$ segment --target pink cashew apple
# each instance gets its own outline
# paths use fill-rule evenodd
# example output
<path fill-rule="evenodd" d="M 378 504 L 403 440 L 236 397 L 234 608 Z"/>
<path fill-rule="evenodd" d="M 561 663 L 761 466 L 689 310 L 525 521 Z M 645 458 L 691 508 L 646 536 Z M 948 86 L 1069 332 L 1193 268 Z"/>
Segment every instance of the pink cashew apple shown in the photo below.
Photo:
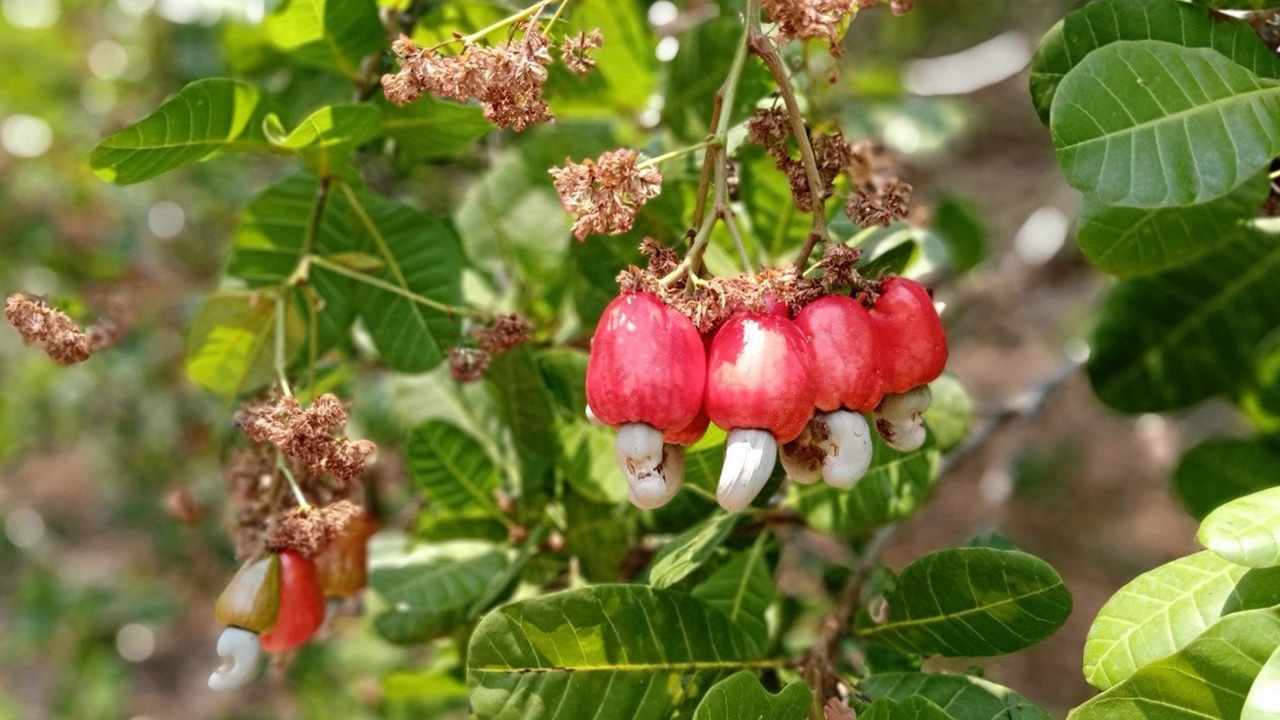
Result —
<path fill-rule="evenodd" d="M 892 277 L 883 281 L 881 293 L 869 312 L 879 357 L 878 363 L 885 393 L 904 393 L 918 386 L 929 383 L 942 373 L 948 354 L 945 334 L 931 298 L 923 287 L 911 280 L 899 277 Z"/>

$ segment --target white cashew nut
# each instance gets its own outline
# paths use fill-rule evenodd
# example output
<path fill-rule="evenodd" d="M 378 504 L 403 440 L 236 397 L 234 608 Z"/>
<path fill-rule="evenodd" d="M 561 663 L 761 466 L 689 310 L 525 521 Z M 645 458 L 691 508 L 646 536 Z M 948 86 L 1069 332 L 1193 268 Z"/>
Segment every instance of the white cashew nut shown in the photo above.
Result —
<path fill-rule="evenodd" d="M 749 505 L 764 487 L 777 461 L 777 442 L 768 430 L 736 428 L 730 431 L 727 438 L 725 458 L 717 490 L 717 500 L 722 507 L 732 512 L 741 511 Z"/>
<path fill-rule="evenodd" d="M 252 678 L 256 670 L 261 652 L 259 636 L 251 631 L 236 627 L 226 627 L 217 642 L 217 652 L 224 662 L 209 678 L 208 685 L 211 690 L 231 690 L 247 684 Z"/>

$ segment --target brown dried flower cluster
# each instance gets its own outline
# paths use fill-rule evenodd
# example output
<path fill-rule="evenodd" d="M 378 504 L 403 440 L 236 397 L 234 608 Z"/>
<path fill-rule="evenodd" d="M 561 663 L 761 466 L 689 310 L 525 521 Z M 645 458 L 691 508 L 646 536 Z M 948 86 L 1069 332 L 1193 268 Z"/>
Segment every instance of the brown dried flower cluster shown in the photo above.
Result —
<path fill-rule="evenodd" d="M 127 303 L 119 298 L 110 300 L 107 313 L 83 332 L 66 313 L 49 305 L 42 299 L 17 292 L 7 297 L 4 306 L 5 316 L 26 341 L 44 352 L 59 365 L 71 365 L 88 359 L 93 352 L 113 345 L 121 339 L 133 322 Z"/>
<path fill-rule="evenodd" d="M 841 33 L 854 9 L 854 0 L 762 0 L 761 4 L 770 20 L 777 24 L 777 37 L 781 43 L 796 39 L 806 40 L 815 39 L 826 40 L 830 45 L 832 54 L 837 56 L 841 53 L 839 41 Z"/>
<path fill-rule="evenodd" d="M 386 74 L 381 80 L 387 99 L 397 104 L 414 102 L 423 92 L 458 100 L 477 99 L 483 104 L 485 117 L 499 126 L 520 131 L 531 125 L 551 120 L 552 116 L 541 91 L 548 76 L 547 67 L 553 60 L 549 52 L 549 41 L 534 21 L 523 25 L 523 37 L 489 47 L 467 42 L 457 56 L 442 56 L 430 48 L 420 48 L 408 37 L 403 35 L 391 45 L 400 62 L 401 69 L 396 75 Z"/>
<path fill-rule="evenodd" d="M 471 337 L 478 343 L 479 347 L 458 346 L 451 349 L 449 354 L 448 365 L 452 377 L 458 382 L 473 382 L 479 380 L 487 369 L 493 356 L 503 353 L 532 338 L 532 328 L 528 321 L 516 314 L 505 314 L 499 316 L 490 327 L 471 330 Z"/>
<path fill-rule="evenodd" d="M 764 148 L 774 161 L 775 167 L 786 175 L 792 191 L 793 200 L 797 208 L 804 212 L 813 212 L 813 196 L 803 161 L 793 156 L 790 148 L 791 128 L 785 110 L 779 107 L 758 109 L 747 125 L 749 138 L 754 143 Z M 823 183 L 823 199 L 830 197 L 834 193 L 833 182 L 854 160 L 854 148 L 839 131 L 831 133 L 813 134 L 809 138 L 820 177 Z"/>
<path fill-rule="evenodd" d="M 822 295 L 823 291 L 818 281 L 799 278 L 793 267 L 768 268 L 753 276 L 713 277 L 698 281 L 698 288 L 691 294 L 686 292 L 687 279 L 682 279 L 668 286 L 661 284 L 662 275 L 632 266 L 619 273 L 617 280 L 622 292 L 645 291 L 656 295 L 669 305 L 687 316 L 703 335 L 712 333 L 735 313 L 743 311 L 767 312 L 780 303 L 786 304 L 792 312 Z M 642 244 L 642 251 L 649 247 Z"/>
<path fill-rule="evenodd" d="M 588 55 L 589 51 L 600 48 L 603 43 L 603 38 L 600 28 L 594 28 L 590 34 L 581 31 L 574 37 L 566 36 L 563 40 L 561 46 L 562 59 L 566 66 L 576 75 L 583 76 L 596 66 L 596 60 Z"/>
<path fill-rule="evenodd" d="M 630 230 L 639 211 L 646 202 L 660 193 L 662 177 L 656 167 L 639 167 L 637 163 L 639 155 L 637 151 L 626 149 L 617 149 L 603 153 L 597 160 L 586 159 L 580 164 L 566 158 L 566 167 L 549 169 L 564 209 L 576 216 L 572 230 L 578 241 L 584 241 L 589 234 L 620 234 Z"/>
<path fill-rule="evenodd" d="M 868 141 L 864 140 L 853 146 L 848 175 L 854 186 L 846 207 L 846 213 L 858 226 L 867 227 L 873 225 L 886 226 L 897 220 L 904 219 L 910 214 L 912 186 L 897 176 L 895 165 L 888 154 Z"/>
<path fill-rule="evenodd" d="M 857 5 L 859 9 L 866 9 L 878 4 L 884 3 L 889 5 L 892 13 L 896 16 L 900 16 L 911 10 L 915 0 L 857 0 Z"/>
<path fill-rule="evenodd" d="M 273 406 L 259 405 L 242 409 L 238 417 L 242 429 L 249 438 L 257 442 L 273 444 L 288 458 L 298 463 L 310 477 L 330 475 L 341 485 L 345 486 L 357 482 L 363 474 L 366 460 L 377 448 L 371 441 L 335 437 L 332 432 L 345 426 L 348 416 L 344 404 L 333 394 L 325 394 L 316 399 L 309 407 L 303 409 L 294 397 L 284 397 Z"/>
<path fill-rule="evenodd" d="M 262 549 L 266 523 L 277 501 L 277 490 L 282 490 L 275 481 L 276 468 L 269 446 L 255 444 L 247 447 L 239 446 L 233 447 L 224 466 L 224 477 L 229 491 L 229 507 L 234 510 L 229 532 L 235 544 L 237 558 L 247 558 L 253 556 Z"/>
<path fill-rule="evenodd" d="M 854 268 L 863 253 L 859 249 L 840 244 L 833 244 L 827 246 L 818 265 L 824 271 L 821 280 L 823 289 L 828 293 L 835 293 L 839 288 L 848 286 L 857 289 L 860 283 L 860 276 Z"/>
<path fill-rule="evenodd" d="M 289 549 L 296 551 L 307 557 L 315 556 L 344 531 L 353 519 L 364 512 L 359 505 L 344 499 L 323 507 L 302 508 L 296 507 L 273 518 L 266 534 L 266 546 L 273 551 Z"/>

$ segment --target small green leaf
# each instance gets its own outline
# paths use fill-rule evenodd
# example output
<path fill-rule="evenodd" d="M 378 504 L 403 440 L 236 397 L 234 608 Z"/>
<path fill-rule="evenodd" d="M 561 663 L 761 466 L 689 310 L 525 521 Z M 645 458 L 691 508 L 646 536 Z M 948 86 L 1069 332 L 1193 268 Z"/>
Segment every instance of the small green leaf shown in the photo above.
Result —
<path fill-rule="evenodd" d="M 1095 335 L 1087 369 L 1096 394 L 1110 406 L 1125 412 L 1163 411 L 1184 407 L 1215 395 L 1233 391 L 1254 377 L 1250 357 L 1255 346 L 1280 323 L 1280 283 L 1273 281 L 1280 266 L 1280 244 L 1275 240 L 1280 224 L 1271 219 L 1256 221 L 1235 239 L 1203 256 L 1193 267 L 1176 268 L 1153 276 L 1128 279 L 1117 285 L 1106 302 Z"/>
<path fill-rule="evenodd" d="M 1190 449 L 1183 454 L 1173 475 L 1173 483 L 1176 493 L 1191 514 L 1198 519 L 1202 519 L 1217 507 L 1231 500 L 1280 484 L 1277 468 L 1280 468 L 1280 448 L 1273 442 L 1258 438 L 1250 439 L 1210 439 Z"/>
<path fill-rule="evenodd" d="M 268 294 L 240 293 L 220 293 L 209 297 L 191 323 L 187 340 L 187 373 L 192 379 L 213 392 L 230 398 L 265 386 L 274 379 L 274 357 L 277 313 L 275 296 Z M 291 358 L 303 341 L 303 325 L 291 307 L 286 322 L 286 355 Z"/>
<path fill-rule="evenodd" d="M 919 449 L 905 453 L 895 450 L 884 444 L 877 434 L 873 434 L 872 464 L 866 473 L 851 490 L 840 490 L 818 483 L 793 488 L 797 508 L 805 517 L 812 528 L 852 536 L 868 533 L 878 527 L 908 517 L 920 507 L 934 486 L 938 472 L 939 454 L 935 443 L 930 439 Z"/>
<path fill-rule="evenodd" d="M 468 694 L 465 682 L 444 671 L 434 670 L 426 672 L 411 672 L 397 671 L 387 675 L 382 684 L 380 713 L 385 712 L 384 717 L 405 720 L 409 718 L 439 718 L 465 715 L 468 708 Z"/>
<path fill-rule="evenodd" d="M 493 125 L 483 118 L 483 108 L 441 100 L 431 96 L 425 96 L 410 104 L 399 106 L 387 104 L 383 106 L 382 132 L 395 139 L 401 152 L 412 162 L 457 158 L 471 151 L 476 141 L 493 129 Z"/>
<path fill-rule="evenodd" d="M 1256 31 L 1244 22 L 1221 16 L 1214 16 L 1189 4 L 1162 0 L 1110 0 L 1088 4 L 1071 13 L 1045 35 L 1032 62 L 1030 77 L 1031 92 L 1037 112 L 1045 125 L 1049 125 L 1051 104 L 1061 79 L 1094 50 L 1114 42 L 1125 40 L 1159 40 L 1190 47 L 1212 48 L 1261 77 L 1280 77 L 1280 58 L 1262 43 Z M 1227 0 L 1219 4 L 1235 8 L 1246 8 L 1269 0 Z"/>
<path fill-rule="evenodd" d="M 986 232 L 980 215 L 972 204 L 953 198 L 945 198 L 939 202 L 934 210 L 933 219 L 934 229 L 946 244 L 951 266 L 955 273 L 961 274 L 970 270 L 986 258 Z"/>
<path fill-rule="evenodd" d="M 410 436 L 407 448 L 407 461 L 415 483 L 428 493 L 430 498 L 444 508 L 457 512 L 479 509 L 494 517 L 502 517 L 493 495 L 499 484 L 499 471 L 480 443 L 463 430 L 446 422 L 435 420 L 419 426 Z"/>
<path fill-rule="evenodd" d="M 356 105 L 337 105 L 320 108 L 305 119 L 287 134 L 276 115 L 267 116 L 265 133 L 272 144 L 280 148 L 311 154 L 323 151 L 331 156 L 341 151 L 349 151 L 377 136 L 380 132 L 380 115 L 376 108 L 366 104 Z"/>
<path fill-rule="evenodd" d="M 1073 710 L 1067 720 L 1183 720 L 1193 718 L 1214 719 L 1240 718 L 1248 690 L 1280 643 L 1280 617 L 1276 609 L 1261 609 L 1233 614 L 1221 619 L 1175 655 L 1143 666 L 1124 681 Z"/>
<path fill-rule="evenodd" d="M 932 553 L 914 561 L 903 571 L 888 601 L 888 616 L 883 622 L 875 622 L 865 610 L 857 618 L 855 629 L 865 639 L 908 652 L 954 656 L 990 656 L 1013 652 L 1036 644 L 1056 631 L 1069 616 L 1072 605 L 1071 595 L 1056 572 L 1046 562 L 1025 553 L 984 548 L 959 548 Z"/>
<path fill-rule="evenodd" d="M 1232 612 L 1270 606 L 1280 601 L 1280 571 L 1253 571 L 1206 551 L 1173 561 L 1139 576 L 1119 590 L 1100 610 L 1090 629 L 1084 651 L 1084 676 L 1089 683 L 1104 690 L 1120 682 L 1148 663 L 1167 657 L 1184 647 L 1220 618 Z M 1265 592 L 1270 583 L 1277 583 L 1272 591 Z"/>
<path fill-rule="evenodd" d="M 686 577 L 712 557 L 714 553 L 743 516 L 738 513 L 718 513 L 699 524 L 689 529 L 669 542 L 656 556 L 650 571 L 649 580 L 654 588 L 669 588 Z"/>
<path fill-rule="evenodd" d="M 1265 170 L 1225 196 L 1197 205 L 1156 208 L 1104 207 L 1096 198 L 1086 197 L 1077 222 L 1077 232 L 1082 252 L 1101 270 L 1123 276 L 1153 273 L 1183 264 L 1231 240 L 1241 221 L 1255 217 L 1270 189 L 1270 175 Z"/>
<path fill-rule="evenodd" d="M 748 550 L 737 554 L 727 563 L 715 571 L 705 580 L 693 588 L 692 595 L 725 613 L 727 617 L 743 630 L 760 648 L 767 647 L 769 636 L 765 613 L 776 597 L 773 574 L 765 548 L 763 533 Z"/>
<path fill-rule="evenodd" d="M 939 452 L 948 452 L 960 444 L 968 433 L 974 412 L 972 401 L 961 382 L 952 374 L 946 373 L 929 384 L 932 400 L 924 415 L 925 422 L 933 436 Z"/>
<path fill-rule="evenodd" d="M 258 89 L 252 85 L 224 78 L 211 78 L 191 83 L 145 118 L 101 141 L 89 155 L 89 164 L 100 179 L 122 185 L 131 184 L 152 178 L 179 167 L 211 158 L 222 150 L 237 149 L 266 149 L 270 147 L 261 131 L 266 112 Z"/>
<path fill-rule="evenodd" d="M 1251 686 L 1240 716 L 1240 720 L 1273 720 L 1280 716 L 1280 649 L 1277 649 L 1266 662 Z"/>
<path fill-rule="evenodd" d="M 1272 487 L 1228 502 L 1214 510 L 1201 523 L 1198 538 L 1205 547 L 1227 560 L 1250 567 L 1265 568 L 1280 566 L 1280 487 Z M 1280 484 L 1280 469 L 1275 480 Z"/>
<path fill-rule="evenodd" d="M 864 713 L 859 715 L 860 720 L 955 720 L 937 704 L 926 698 L 919 696 L 912 696 L 901 701 L 890 699 L 883 699 L 875 701 Z"/>
<path fill-rule="evenodd" d="M 513 449 L 519 462 L 521 489 L 526 501 L 546 491 L 545 482 L 559 454 L 559 444 L 555 429 L 555 418 L 552 410 L 553 402 L 538 370 L 534 355 L 528 344 L 523 344 L 494 357 L 485 375 L 485 386 L 501 412 L 512 435 Z"/>
<path fill-rule="evenodd" d="M 636 534 L 634 521 L 618 503 L 601 504 L 582 497 L 576 493 L 565 493 L 564 501 L 566 517 L 565 550 L 577 557 L 584 577 L 591 582 L 614 582 L 618 581 Z"/>
<path fill-rule="evenodd" d="M 378 633 L 391 642 L 404 644 L 421 642 L 453 632 L 459 625 L 473 618 L 469 613 L 473 604 L 486 590 L 493 578 L 501 574 L 508 564 L 506 553 L 485 543 L 457 542 L 420 546 L 414 549 L 391 547 L 392 540 L 384 540 L 389 547 L 371 552 L 369 584 L 383 606 L 374 615 L 374 626 Z"/>
<path fill-rule="evenodd" d="M 692 720 L 804 720 L 813 695 L 804 683 L 792 683 L 787 685 L 777 694 L 771 694 L 762 687 L 755 673 L 745 670 L 734 674 L 713 685 L 699 703 Z"/>
<path fill-rule="evenodd" d="M 268 37 L 273 44 L 301 64 L 338 71 L 353 79 L 359 74 L 361 61 L 366 55 L 383 49 L 387 42 L 375 0 L 287 0 L 262 23 Z"/>
<path fill-rule="evenodd" d="M 579 720 L 597 714 L 601 708 L 615 708 L 630 720 L 664 720 L 683 702 L 753 658 L 755 646 L 719 612 L 686 594 L 636 585 L 599 585 L 513 602 L 486 615 L 472 634 L 466 657 L 473 710 L 480 719 L 522 717 L 531 720 Z"/>
<path fill-rule="evenodd" d="M 1145 40 L 1115 42 L 1092 52 L 1063 79 L 1054 98 L 1050 128 L 1061 165 L 1070 185 L 1106 204 L 1139 207 L 1163 207 L 1201 203 L 1221 197 L 1257 174 L 1280 149 L 1280 82 L 1260 77 L 1212 49 L 1184 47 L 1165 42 Z"/>
<path fill-rule="evenodd" d="M 978 677 L 967 675 L 933 674 L 914 672 L 896 672 L 871 675 L 860 682 L 859 689 L 873 699 L 887 698 L 902 701 L 918 696 L 932 701 L 957 720 L 1051 720 L 1051 716 L 1021 696 L 1001 686 Z"/>
<path fill-rule="evenodd" d="M 705 22 L 699 23 L 688 32 L 682 34 L 677 55 L 664 67 L 667 73 L 662 111 L 663 127 L 668 128 L 679 138 L 690 144 L 704 139 L 710 126 L 712 109 L 718 107 L 715 96 L 730 68 L 737 49 L 743 41 L 743 26 L 737 17 L 722 14 Z M 734 97 L 734 107 L 729 110 L 733 124 L 750 113 L 758 101 L 773 89 L 772 77 L 762 63 L 748 62 L 745 66 Z"/>

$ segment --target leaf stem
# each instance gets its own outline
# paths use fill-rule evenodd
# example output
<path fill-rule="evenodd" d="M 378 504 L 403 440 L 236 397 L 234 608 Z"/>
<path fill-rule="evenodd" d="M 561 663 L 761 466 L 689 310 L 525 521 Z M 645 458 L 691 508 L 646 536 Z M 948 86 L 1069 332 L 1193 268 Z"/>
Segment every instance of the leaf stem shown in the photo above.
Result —
<path fill-rule="evenodd" d="M 467 45 L 483 38 L 490 33 L 539 14 L 555 0 L 541 0 L 541 1 L 521 11 L 465 36 L 453 38 L 435 45 L 428 49 L 432 51 L 457 42 Z M 566 4 L 570 0 L 565 0 Z"/>
<path fill-rule="evenodd" d="M 286 305 L 289 301 L 288 290 L 283 290 L 276 296 L 275 311 L 274 366 L 282 393 L 287 397 L 293 397 L 287 375 L 286 342 L 286 330 L 287 314 Z"/>
<path fill-rule="evenodd" d="M 660 163 L 699 151 L 708 148 L 720 145 L 721 141 L 715 137 L 711 137 L 699 143 L 668 152 L 658 156 L 644 160 L 637 164 L 637 169 L 642 169 L 656 165 Z"/>

